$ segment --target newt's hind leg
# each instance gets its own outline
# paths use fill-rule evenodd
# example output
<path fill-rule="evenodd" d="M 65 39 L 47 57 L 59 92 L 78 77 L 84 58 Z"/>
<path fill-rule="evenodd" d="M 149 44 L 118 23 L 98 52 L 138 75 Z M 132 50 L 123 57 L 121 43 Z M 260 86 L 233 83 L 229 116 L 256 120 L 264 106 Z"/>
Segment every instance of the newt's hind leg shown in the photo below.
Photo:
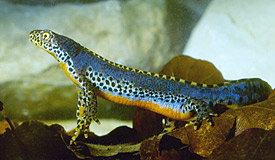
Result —
<path fill-rule="evenodd" d="M 77 127 L 76 127 L 74 136 L 72 138 L 70 143 L 72 144 L 74 142 L 81 132 L 82 131 L 84 131 L 84 137 L 88 139 L 88 135 L 89 127 L 92 121 L 93 120 L 99 124 L 101 124 L 96 116 L 97 110 L 97 98 L 94 89 L 87 86 L 83 89 L 79 87 L 77 88 L 78 96 L 77 115 Z"/>
<path fill-rule="evenodd" d="M 209 123 L 208 124 L 212 126 L 213 124 L 211 116 L 215 116 L 219 115 L 217 114 L 210 108 L 209 104 L 205 102 L 202 100 L 190 98 L 188 98 L 181 106 L 182 112 L 187 113 L 185 112 L 190 112 L 190 116 L 189 119 L 185 119 L 185 121 L 190 121 L 184 126 L 186 127 L 193 124 L 194 125 L 194 129 L 197 130 L 200 126 L 202 124 L 203 120 L 205 120 Z M 178 120 L 175 120 L 167 117 L 165 122 L 165 126 L 163 132 L 170 132 L 179 127 L 178 124 Z"/>
<path fill-rule="evenodd" d="M 194 129 L 197 130 L 200 126 L 203 120 L 205 120 L 209 123 L 208 124 L 212 126 L 213 124 L 211 116 L 218 116 L 218 114 L 217 114 L 210 108 L 209 104 L 201 100 L 195 99 L 193 99 L 189 101 L 192 101 L 187 105 L 191 105 L 189 107 L 193 109 L 197 113 L 197 117 L 189 122 L 189 123 L 184 126 L 190 126 L 188 125 L 194 124 Z"/>

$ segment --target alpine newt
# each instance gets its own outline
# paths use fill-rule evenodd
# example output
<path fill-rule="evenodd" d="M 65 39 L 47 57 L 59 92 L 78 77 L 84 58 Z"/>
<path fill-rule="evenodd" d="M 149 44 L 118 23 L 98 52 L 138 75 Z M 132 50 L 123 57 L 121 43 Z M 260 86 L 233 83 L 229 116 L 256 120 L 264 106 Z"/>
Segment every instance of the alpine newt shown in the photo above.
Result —
<path fill-rule="evenodd" d="M 96 116 L 97 110 L 97 96 L 101 97 L 110 101 L 121 104 L 141 107 L 166 116 L 173 119 L 194 122 L 195 128 L 200 125 L 204 119 L 211 124 L 211 117 L 216 115 L 211 108 L 215 107 L 219 104 L 242 106 L 265 100 L 271 91 L 270 85 L 266 82 L 258 78 L 229 81 L 223 83 L 210 85 L 187 81 L 176 77 L 143 71 L 143 70 L 134 69 L 108 60 L 93 52 L 71 39 L 48 30 L 35 30 L 29 33 L 29 40 L 36 46 L 46 51 L 54 57 L 69 78 L 73 81 L 76 86 L 78 94 L 77 114 L 77 126 L 75 134 L 72 138 L 71 143 L 75 141 L 81 131 L 84 131 L 84 137 L 88 137 L 88 130 L 92 119 L 99 124 L 101 124 Z"/>

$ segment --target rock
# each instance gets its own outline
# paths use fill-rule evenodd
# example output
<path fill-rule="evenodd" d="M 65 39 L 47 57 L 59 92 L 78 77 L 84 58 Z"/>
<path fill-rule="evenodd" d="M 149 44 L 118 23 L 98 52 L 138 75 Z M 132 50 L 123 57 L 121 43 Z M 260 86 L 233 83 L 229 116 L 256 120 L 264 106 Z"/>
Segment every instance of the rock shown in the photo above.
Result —
<path fill-rule="evenodd" d="M 191 1 L 177 0 L 173 0 L 171 1 L 167 0 L 166 3 L 167 12 L 166 19 L 166 23 L 167 31 L 170 41 L 171 45 L 170 46 L 170 53 L 176 53 L 177 55 L 181 53 L 189 39 L 191 33 L 193 29 L 196 25 L 203 13 L 205 9 L 211 1 L 212 0 L 201 0 Z"/>
<path fill-rule="evenodd" d="M 77 102 L 77 97 L 75 88 L 72 82 L 67 78 L 54 59 L 46 52 L 36 47 L 29 43 L 28 36 L 29 32 L 35 29 L 50 29 L 56 32 L 70 37 L 84 46 L 113 61 L 136 68 L 140 68 L 150 70 L 156 70 L 162 62 L 165 62 L 167 57 L 162 56 L 168 52 L 169 43 L 164 25 L 165 11 L 165 5 L 164 0 L 159 1 L 149 1 L 145 2 L 131 1 L 106 1 L 98 3 L 74 4 L 68 3 L 45 7 L 40 5 L 35 6 L 21 5 L 16 5 L 6 2 L 1 2 L 0 11 L 0 19 L 1 23 L 0 28 L 1 33 L 0 40 L 0 69 L 0 98 L 4 103 L 11 118 L 23 119 L 44 118 L 50 119 L 58 117 L 58 115 L 64 115 L 64 118 L 75 117 L 75 110 Z M 129 114 L 123 115 L 120 111 L 126 112 L 134 109 L 130 107 L 118 107 L 109 115 L 120 112 L 119 116 L 132 117 L 133 114 Z M 102 114 L 111 110 L 111 105 L 100 99 L 99 106 L 99 110 L 105 108 L 105 111 L 98 111 Z M 42 115 L 40 114 L 43 110 L 47 110 Z M 114 118 L 118 117 L 114 115 L 111 115 Z"/>
<path fill-rule="evenodd" d="M 89 3 L 103 1 L 105 0 L 38 0 L 40 1 L 34 0 L 8 0 L 11 2 L 17 4 L 32 5 L 55 5 L 61 3 Z"/>
<path fill-rule="evenodd" d="M 275 85 L 275 79 L 274 75 L 275 71 L 275 65 L 274 61 L 275 57 L 275 30 L 274 32 L 275 24 L 274 13 L 275 1 L 270 0 L 262 1 L 255 1 L 245 0 L 241 1 L 235 0 L 214 0 L 210 4 L 205 13 L 193 32 L 189 41 L 183 53 L 195 58 L 198 58 L 210 61 L 222 72 L 225 79 L 236 79 L 256 77 L 264 79 L 274 87 Z"/>
<path fill-rule="evenodd" d="M 150 67 L 153 71 L 159 64 L 163 60 L 160 55 L 168 52 L 167 46 L 168 42 L 165 38 L 164 15 L 161 10 L 165 7 L 164 3 L 153 2 L 147 3 L 139 3 L 132 1 L 127 2 L 111 1 L 101 3 L 83 4 L 61 4 L 49 7 L 37 6 L 18 6 L 10 4 L 2 5 L 0 9 L 2 12 L 0 19 L 4 22 L 1 26 L 3 31 L 1 38 L 1 58 L 6 62 L 0 64 L 1 70 L 1 82 L 9 80 L 22 79 L 26 75 L 37 75 L 44 71 L 46 71 L 52 66 L 58 65 L 53 58 L 49 56 L 46 52 L 38 49 L 28 42 L 28 33 L 34 29 L 50 29 L 56 32 L 70 37 L 84 46 L 111 60 L 137 68 L 142 65 Z M 64 84 L 62 77 L 58 83 L 56 79 L 60 77 L 55 77 L 52 81 L 57 84 L 60 83 Z M 150 10 L 147 14 L 141 16 L 140 13 L 144 12 Z M 49 80 L 43 78 L 42 82 L 49 83 Z M 20 57 L 23 53 L 25 58 L 18 58 L 14 60 L 15 57 Z M 14 9 L 18 10 L 18 12 L 9 13 Z M 154 56 L 155 63 L 150 63 Z M 65 83 L 71 83 L 69 80 Z M 135 20 L 140 18 L 140 21 Z M 21 27 L 23 24 L 24 28 Z"/>

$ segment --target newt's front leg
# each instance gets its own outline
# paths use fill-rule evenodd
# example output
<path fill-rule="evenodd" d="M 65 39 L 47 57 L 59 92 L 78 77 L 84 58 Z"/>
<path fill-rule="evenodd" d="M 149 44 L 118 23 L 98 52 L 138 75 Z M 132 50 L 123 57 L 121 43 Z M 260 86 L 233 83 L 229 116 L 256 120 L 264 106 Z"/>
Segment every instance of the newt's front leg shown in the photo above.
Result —
<path fill-rule="evenodd" d="M 75 130 L 75 133 L 70 142 L 71 145 L 74 142 L 81 132 L 82 131 L 84 131 L 84 137 L 88 139 L 88 135 L 89 127 L 93 119 L 96 123 L 100 124 L 100 123 L 96 116 L 97 110 L 97 97 L 95 91 L 95 89 L 91 87 L 87 84 L 88 85 L 85 84 L 83 88 L 77 87 L 78 97 L 77 112 L 76 117 L 77 115 L 77 126 Z"/>

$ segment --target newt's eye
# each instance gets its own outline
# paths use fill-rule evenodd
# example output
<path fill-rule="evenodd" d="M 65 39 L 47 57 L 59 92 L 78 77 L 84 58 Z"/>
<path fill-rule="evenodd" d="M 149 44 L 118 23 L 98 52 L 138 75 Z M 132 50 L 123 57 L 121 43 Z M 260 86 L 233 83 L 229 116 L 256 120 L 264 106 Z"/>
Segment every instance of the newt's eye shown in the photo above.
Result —
<path fill-rule="evenodd" d="M 49 41 L 50 36 L 51 36 L 49 32 L 44 32 L 42 35 L 42 39 L 47 41 L 48 39 Z"/>

